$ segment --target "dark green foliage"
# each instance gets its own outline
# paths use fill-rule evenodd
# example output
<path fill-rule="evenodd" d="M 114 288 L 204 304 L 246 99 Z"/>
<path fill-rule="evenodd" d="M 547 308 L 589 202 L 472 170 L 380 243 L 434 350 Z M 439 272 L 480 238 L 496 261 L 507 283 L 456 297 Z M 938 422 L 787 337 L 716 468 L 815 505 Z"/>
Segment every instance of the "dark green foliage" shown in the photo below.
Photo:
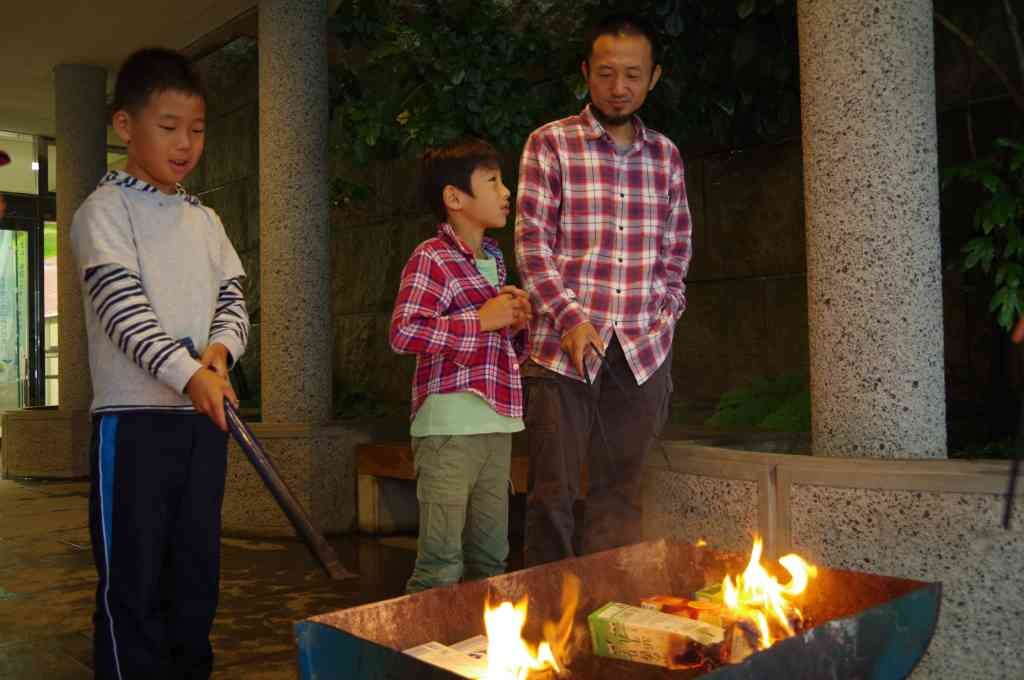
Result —
<path fill-rule="evenodd" d="M 810 430 L 810 393 L 806 377 L 800 376 L 783 376 L 774 378 L 757 378 L 750 385 L 726 393 L 720 399 L 713 416 L 707 421 L 708 425 L 725 429 L 743 429 L 788 432 L 805 432 Z"/>
<path fill-rule="evenodd" d="M 332 92 L 335 151 L 356 163 L 412 156 L 425 145 L 443 143 L 467 132 L 488 139 L 505 151 L 518 151 L 529 132 L 543 123 L 579 111 L 587 96 L 580 69 L 583 53 L 583 34 L 593 18 L 614 9 L 626 9 L 647 15 L 662 34 L 664 75 L 642 112 L 647 122 L 682 144 L 732 145 L 771 137 L 796 128 L 799 116 L 795 0 L 744 0 L 735 4 L 700 0 L 652 0 L 626 3 L 603 0 L 551 1 L 484 0 L 431 3 L 408 0 L 344 0 L 329 25 L 342 47 L 340 63 L 333 65 Z"/>
<path fill-rule="evenodd" d="M 944 170 L 944 187 L 955 180 L 975 184 L 985 195 L 974 214 L 973 229 L 974 236 L 963 246 L 963 270 L 979 269 L 991 277 L 996 288 L 990 303 L 990 311 L 995 313 L 999 325 L 1006 331 L 1024 312 L 1024 207 L 1024 144 L 1011 139 L 998 139 L 994 150 L 990 155 L 973 162 Z"/>

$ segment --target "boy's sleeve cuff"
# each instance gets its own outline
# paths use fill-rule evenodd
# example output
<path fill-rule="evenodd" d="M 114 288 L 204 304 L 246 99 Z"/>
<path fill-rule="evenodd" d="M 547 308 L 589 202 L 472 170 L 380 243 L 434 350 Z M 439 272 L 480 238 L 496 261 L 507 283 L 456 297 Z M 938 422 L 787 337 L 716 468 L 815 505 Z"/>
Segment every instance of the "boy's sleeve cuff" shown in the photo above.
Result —
<path fill-rule="evenodd" d="M 158 376 L 159 380 L 173 389 L 179 394 L 184 394 L 188 383 L 198 370 L 203 369 L 202 364 L 192 358 L 182 347 L 182 351 L 176 351 L 172 357 L 162 367 Z"/>
<path fill-rule="evenodd" d="M 222 344 L 227 350 L 229 354 L 228 359 L 228 369 L 233 368 L 234 364 L 244 353 L 245 347 L 237 337 L 233 334 L 224 334 L 210 338 L 209 343 L 212 344 L 216 342 Z"/>

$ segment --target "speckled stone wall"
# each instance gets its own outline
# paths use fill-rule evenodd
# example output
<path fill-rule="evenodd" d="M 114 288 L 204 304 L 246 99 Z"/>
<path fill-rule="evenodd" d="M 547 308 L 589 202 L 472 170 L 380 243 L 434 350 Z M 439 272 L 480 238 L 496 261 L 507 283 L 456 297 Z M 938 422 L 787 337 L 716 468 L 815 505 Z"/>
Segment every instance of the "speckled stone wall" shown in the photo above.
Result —
<path fill-rule="evenodd" d="M 315 525 L 323 532 L 338 533 L 353 530 L 356 519 L 355 445 L 371 440 L 371 430 L 354 423 L 349 426 L 338 424 L 311 427 L 289 425 L 255 424 L 252 429 L 273 458 L 275 466 Z M 232 534 L 274 536 L 293 535 L 294 529 L 234 440 L 229 443 L 229 462 L 222 519 L 225 531 Z"/>
<path fill-rule="evenodd" d="M 942 310 L 932 5 L 931 0 L 892 0 L 888 2 L 845 2 L 798 0 L 807 246 L 807 264 L 814 450 L 816 455 L 891 457 L 946 457 Z"/>
<path fill-rule="evenodd" d="M 260 256 L 262 421 L 267 422 L 325 423 L 332 413 L 331 396 L 330 250 L 328 237 L 326 4 L 324 0 L 261 0 L 259 6 Z"/>
<path fill-rule="evenodd" d="M 78 478 L 88 476 L 89 472 L 88 448 L 91 437 L 91 419 L 87 409 L 61 410 L 26 409 L 4 412 L 2 416 L 3 439 L 0 454 L 0 477 Z"/>
<path fill-rule="evenodd" d="M 913 675 L 913 679 L 980 678 L 1024 678 L 1024 658 L 1020 653 L 1020 641 L 1024 633 L 1024 592 L 1021 588 L 1020 572 L 1024 559 L 1024 502 L 1017 501 L 1015 527 L 1010 532 L 1001 527 L 1003 495 L 843 488 L 794 484 L 790 496 L 793 549 L 812 561 L 829 566 L 931 581 L 941 581 L 943 590 L 939 624 L 926 656 Z"/>
<path fill-rule="evenodd" d="M 748 531 L 755 529 L 765 536 L 767 558 L 774 556 L 794 551 L 814 563 L 825 566 L 942 583 L 942 602 L 937 630 L 927 655 L 913 675 L 913 679 L 1024 678 L 1024 659 L 1017 648 L 1024 633 L 1024 592 L 1020 587 L 1020 569 L 1024 561 L 1024 498 L 1018 498 L 1011 530 L 1001 528 L 1009 462 L 1002 461 L 850 459 L 763 453 L 705 446 L 697 442 L 672 441 L 648 458 L 645 469 L 645 541 L 664 536 L 692 541 L 701 536 L 717 547 L 745 552 L 749 545 Z"/>
<path fill-rule="evenodd" d="M 662 468 L 649 468 L 645 478 L 644 505 L 644 540 L 651 540 L 663 537 L 669 537 L 693 543 L 703 537 L 713 548 L 743 553 L 750 550 L 752 531 L 760 531 L 758 520 L 758 485 L 756 481 L 726 479 L 672 471 Z"/>
<path fill-rule="evenodd" d="M 107 124 L 105 98 L 106 70 L 96 66 L 65 64 L 56 66 L 54 73 L 57 154 L 59 159 L 57 166 L 58 272 L 58 303 L 60 311 L 59 336 L 59 377 L 60 411 L 90 408 L 91 394 L 87 344 L 80 284 L 70 245 L 70 228 L 74 214 L 82 202 L 94 189 L 106 170 L 106 144 Z"/>

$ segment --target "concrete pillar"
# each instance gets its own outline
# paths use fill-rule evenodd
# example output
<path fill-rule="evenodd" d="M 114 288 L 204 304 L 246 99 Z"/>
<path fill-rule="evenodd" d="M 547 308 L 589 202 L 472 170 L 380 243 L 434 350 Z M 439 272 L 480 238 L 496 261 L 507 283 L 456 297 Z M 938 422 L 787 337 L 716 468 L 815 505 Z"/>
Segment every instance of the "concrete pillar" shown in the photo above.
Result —
<path fill-rule="evenodd" d="M 65 63 L 54 69 L 57 159 L 58 282 L 59 342 L 59 411 L 5 413 L 2 472 L 9 476 L 75 477 L 88 474 L 88 451 L 91 432 L 88 414 L 91 398 L 91 387 L 81 288 L 69 238 L 72 219 L 77 208 L 95 188 L 106 169 L 106 71 L 100 67 Z"/>
<path fill-rule="evenodd" d="M 83 306 L 80 282 L 70 245 L 70 228 L 75 211 L 94 189 L 106 170 L 106 132 L 107 124 L 105 90 L 107 73 L 103 68 L 80 65 L 59 65 L 55 69 L 56 136 L 57 156 L 57 217 L 59 225 L 58 245 L 59 375 L 59 408 L 63 413 L 73 409 L 88 409 L 91 401 L 91 386 Z"/>
<path fill-rule="evenodd" d="M 262 421 L 253 427 L 296 497 L 323 532 L 342 532 L 355 528 L 355 446 L 371 438 L 369 431 L 329 423 L 332 413 L 332 336 L 329 297 L 330 281 L 327 146 L 328 105 L 325 0 L 260 0 L 259 7 L 260 304 L 261 332 L 260 341 Z M 229 455 L 228 480 L 222 515 L 225 531 L 265 535 L 289 535 L 294 532 L 243 455 Z"/>
<path fill-rule="evenodd" d="M 860 0 L 798 0 L 807 246 L 813 446 L 816 455 L 887 457 L 942 458 L 946 456 L 944 373 L 932 0 L 893 0 L 867 3 Z"/>
<path fill-rule="evenodd" d="M 259 7 L 260 252 L 262 418 L 264 422 L 323 423 L 332 415 L 331 390 L 332 333 L 329 311 L 330 280 L 327 167 L 328 103 L 325 0 L 261 0 Z"/>

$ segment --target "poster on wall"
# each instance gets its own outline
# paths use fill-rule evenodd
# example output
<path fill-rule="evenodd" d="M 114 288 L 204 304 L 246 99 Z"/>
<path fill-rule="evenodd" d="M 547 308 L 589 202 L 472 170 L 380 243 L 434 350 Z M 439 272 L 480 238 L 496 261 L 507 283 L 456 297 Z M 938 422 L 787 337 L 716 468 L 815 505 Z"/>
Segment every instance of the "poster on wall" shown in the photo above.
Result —
<path fill-rule="evenodd" d="M 8 230 L 0 230 L 0 410 L 20 408 L 19 391 L 21 375 L 21 360 L 19 348 L 19 278 L 17 232 Z"/>

